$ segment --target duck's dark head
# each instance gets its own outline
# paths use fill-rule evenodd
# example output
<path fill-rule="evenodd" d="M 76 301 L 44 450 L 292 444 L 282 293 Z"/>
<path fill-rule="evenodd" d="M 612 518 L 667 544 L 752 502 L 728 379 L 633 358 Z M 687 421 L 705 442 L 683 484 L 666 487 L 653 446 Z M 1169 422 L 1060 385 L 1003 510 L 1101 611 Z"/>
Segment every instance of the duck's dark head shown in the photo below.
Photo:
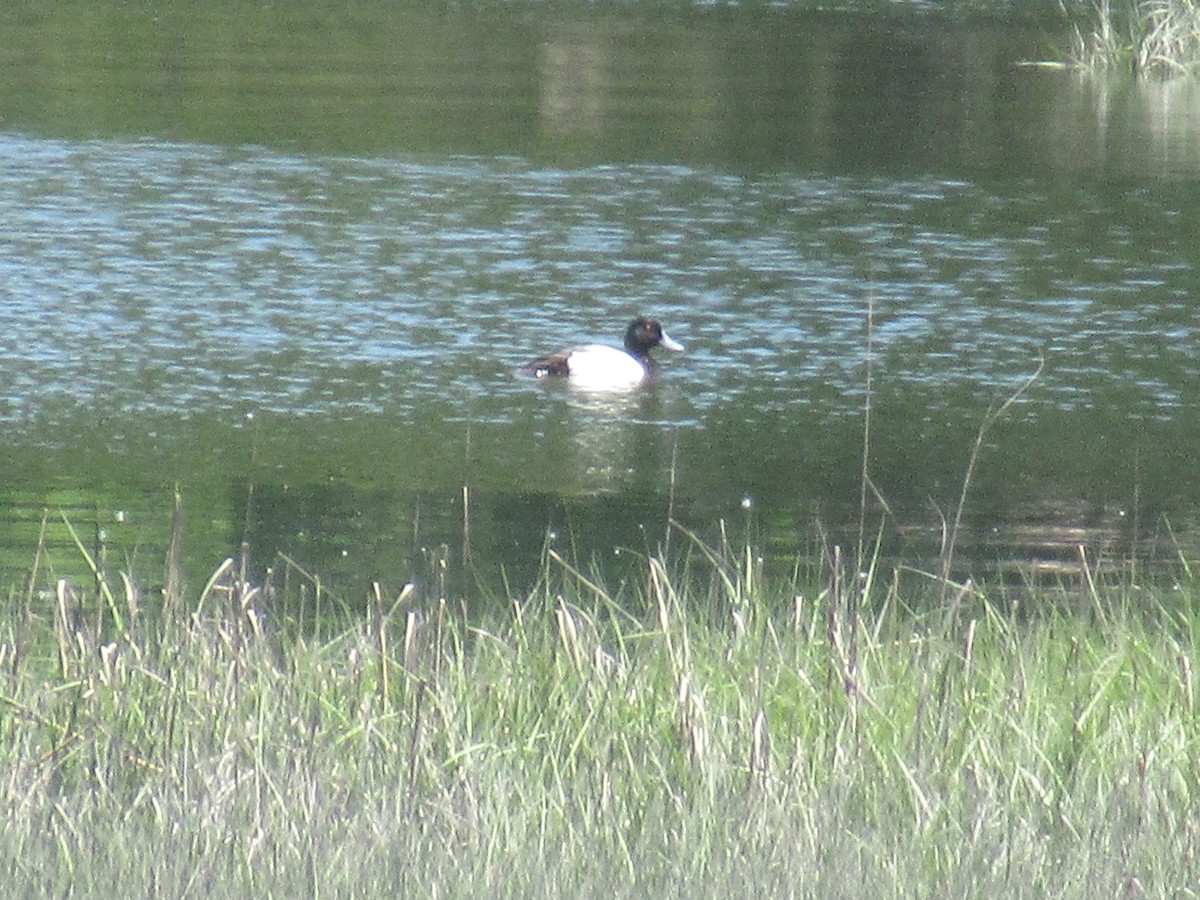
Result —
<path fill-rule="evenodd" d="M 647 357 L 649 351 L 658 346 L 673 351 L 684 351 L 684 346 L 671 339 L 665 332 L 661 324 L 657 319 L 643 316 L 637 318 L 630 323 L 625 335 L 624 344 L 627 351 L 636 356 L 643 358 Z"/>

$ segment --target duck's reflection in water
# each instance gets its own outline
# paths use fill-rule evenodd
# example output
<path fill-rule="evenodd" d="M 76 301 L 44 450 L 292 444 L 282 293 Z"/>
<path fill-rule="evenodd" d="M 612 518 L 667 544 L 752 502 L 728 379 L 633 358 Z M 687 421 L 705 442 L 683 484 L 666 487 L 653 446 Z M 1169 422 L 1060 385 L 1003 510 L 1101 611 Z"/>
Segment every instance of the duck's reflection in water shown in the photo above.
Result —
<path fill-rule="evenodd" d="M 547 429 L 548 434 L 559 431 L 552 443 L 561 455 L 554 468 L 563 474 L 563 483 L 554 487 L 563 494 L 576 496 L 637 490 L 648 495 L 668 493 L 678 424 L 664 413 L 668 405 L 661 385 L 653 383 L 620 390 L 593 391 L 570 384 L 564 386 L 559 396 L 557 421 Z"/>

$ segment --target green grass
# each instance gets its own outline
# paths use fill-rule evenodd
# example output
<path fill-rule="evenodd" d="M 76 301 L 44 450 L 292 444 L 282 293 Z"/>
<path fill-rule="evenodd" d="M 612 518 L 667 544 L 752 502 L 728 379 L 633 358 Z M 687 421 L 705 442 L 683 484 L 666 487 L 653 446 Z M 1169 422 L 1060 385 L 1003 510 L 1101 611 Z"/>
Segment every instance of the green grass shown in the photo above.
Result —
<path fill-rule="evenodd" d="M 1200 802 L 1194 667 L 1199 619 L 1189 580 L 1162 590 L 1088 583 L 1014 597 L 956 590 L 948 608 L 921 604 L 940 595 L 901 573 L 835 571 L 831 563 L 811 576 L 765 576 L 753 550 L 718 551 L 685 532 L 686 552 L 629 560 L 629 582 L 612 591 L 551 551 L 530 594 L 470 603 L 378 591 L 367 615 L 311 616 L 317 597 L 311 582 L 290 571 L 288 588 L 251 588 L 226 564 L 199 597 L 174 599 L 155 617 L 116 590 L 91 599 L 64 586 L 52 597 L 13 595 L 0 622 L 0 878 L 7 896 L 818 897 L 1195 896 Z"/>
<path fill-rule="evenodd" d="M 1093 72 L 1116 71 L 1165 75 L 1194 75 L 1200 72 L 1200 6 L 1193 0 L 1059 0 L 1069 19 L 1074 21 L 1072 47 L 1067 53 L 1067 63 L 1072 67 Z"/>

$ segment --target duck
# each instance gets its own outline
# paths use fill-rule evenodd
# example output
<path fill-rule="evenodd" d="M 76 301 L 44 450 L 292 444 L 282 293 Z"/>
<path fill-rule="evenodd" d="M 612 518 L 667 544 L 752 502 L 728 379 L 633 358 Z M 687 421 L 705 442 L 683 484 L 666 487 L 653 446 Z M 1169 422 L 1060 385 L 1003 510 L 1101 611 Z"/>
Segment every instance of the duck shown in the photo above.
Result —
<path fill-rule="evenodd" d="M 536 358 L 520 367 L 521 371 L 538 379 L 557 376 L 566 376 L 572 384 L 594 388 L 631 388 L 647 380 L 657 371 L 658 365 L 649 354 L 657 346 L 675 352 L 684 352 L 684 346 L 669 337 L 658 319 L 640 315 L 630 323 L 624 335 L 624 350 L 602 344 L 587 344 L 565 349 Z"/>

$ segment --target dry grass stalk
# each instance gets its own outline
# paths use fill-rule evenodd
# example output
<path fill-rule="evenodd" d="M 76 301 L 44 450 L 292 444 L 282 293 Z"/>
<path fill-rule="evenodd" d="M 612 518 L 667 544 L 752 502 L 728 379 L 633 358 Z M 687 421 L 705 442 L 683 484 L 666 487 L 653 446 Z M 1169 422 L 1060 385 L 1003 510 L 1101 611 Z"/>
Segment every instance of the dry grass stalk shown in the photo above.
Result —
<path fill-rule="evenodd" d="M 978 620 L 972 619 L 968 626 L 964 644 L 963 659 L 963 670 L 966 677 L 970 677 L 974 651 L 976 631 Z"/>
<path fill-rule="evenodd" d="M 182 607 L 183 602 L 182 591 L 183 587 L 181 570 L 182 562 L 182 532 L 183 528 L 182 497 L 180 489 L 177 485 L 174 492 L 174 498 L 167 549 L 164 560 L 163 581 L 164 619 L 168 619 L 175 615 Z"/>
<path fill-rule="evenodd" d="M 677 704 L 680 730 L 687 750 L 690 762 L 701 771 L 705 771 L 707 755 L 707 731 L 704 721 L 704 709 L 702 699 L 693 687 L 691 676 L 684 673 L 680 678 L 677 693 Z"/>
<path fill-rule="evenodd" d="M 386 716 L 389 710 L 390 684 L 389 656 L 390 652 L 388 628 L 390 617 L 384 613 L 382 590 L 379 582 L 372 582 L 372 598 L 375 616 L 376 634 L 379 656 L 379 666 L 380 670 L 379 687 L 381 708 Z"/>
<path fill-rule="evenodd" d="M 756 784 L 761 784 L 768 772 L 770 742 L 766 716 L 761 704 L 756 710 L 751 723 L 751 737 L 748 760 L 748 789 L 754 788 Z"/>
<path fill-rule="evenodd" d="M 1188 75 L 1200 71 L 1200 6 L 1192 0 L 1145 0 L 1114 6 L 1110 0 L 1094 0 L 1086 14 L 1091 20 L 1090 27 L 1072 25 L 1073 37 L 1066 65 L 1091 72 L 1129 72 L 1168 75 Z M 1059 1 L 1068 16 L 1074 18 L 1078 14 L 1063 0 Z"/>
<path fill-rule="evenodd" d="M 410 672 L 415 671 L 420 661 L 420 648 L 418 642 L 418 636 L 421 624 L 421 617 L 418 610 L 410 610 L 406 616 L 404 643 L 404 660 L 405 668 Z"/>
<path fill-rule="evenodd" d="M 690 649 L 685 615 L 662 561 L 652 557 L 649 561 L 649 580 L 656 607 L 659 626 L 662 631 L 676 674 L 690 670 Z M 674 636 L 676 629 L 672 627 L 672 620 L 678 620 L 678 642 Z"/>
<path fill-rule="evenodd" d="M 584 656 L 575 619 L 563 598 L 559 596 L 556 601 L 554 614 L 560 641 L 577 671 L 582 671 Z"/>
<path fill-rule="evenodd" d="M 1145 0 L 1138 7 L 1145 32 L 1137 44 L 1135 67 L 1141 71 L 1160 71 L 1170 74 L 1188 74 L 1200 68 L 1200 8 L 1194 0 Z"/>

